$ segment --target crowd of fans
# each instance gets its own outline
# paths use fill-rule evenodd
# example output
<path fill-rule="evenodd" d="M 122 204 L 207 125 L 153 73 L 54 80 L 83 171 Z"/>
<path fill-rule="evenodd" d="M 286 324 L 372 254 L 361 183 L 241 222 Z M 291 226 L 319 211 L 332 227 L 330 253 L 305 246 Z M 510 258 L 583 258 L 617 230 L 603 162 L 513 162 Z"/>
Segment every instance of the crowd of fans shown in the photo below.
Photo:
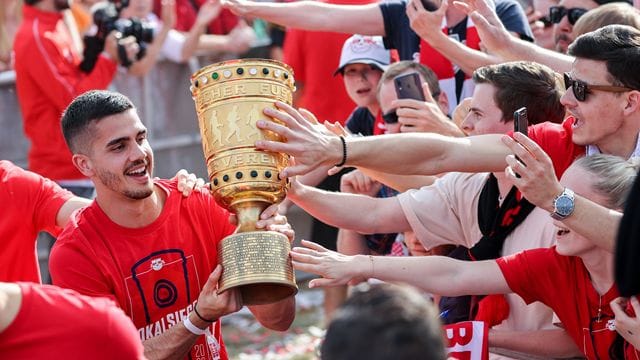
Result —
<path fill-rule="evenodd" d="M 5 0 L 0 8 L 0 71 L 13 71 L 25 134 L 30 142 L 27 170 L 0 159 L 0 201 L 6 204 L 0 222 L 0 355 L 12 358 L 148 358 L 228 359 L 219 319 L 244 307 L 239 290 L 216 291 L 222 270 L 216 255 L 220 240 L 235 231 L 235 216 L 217 205 L 201 180 L 181 169 L 173 180 L 154 179 L 153 151 L 135 104 L 124 95 L 108 90 L 115 76 L 145 77 L 159 61 L 184 63 L 193 58 L 243 57 L 256 43 L 255 25 L 262 21 L 270 23 L 273 57 L 293 66 L 297 88 L 293 106 L 278 102 L 263 114 L 278 121 L 257 121 L 257 126 L 285 137 L 287 142 L 256 141 L 257 149 L 287 153 L 296 160 L 278 175 L 291 179 L 286 200 L 263 211 L 256 227 L 281 232 L 292 242 L 295 234 L 285 215 L 293 203 L 314 217 L 311 238 L 290 252 L 294 268 L 318 275 L 309 285 L 324 288 L 326 336 L 319 352 L 321 359 L 446 359 L 479 351 L 485 359 L 532 358 L 640 359 L 640 312 L 637 252 L 640 120 L 640 9 L 627 0 L 391 0 L 263 1 L 241 0 Z M 273 303 L 247 306 L 262 326 L 286 332 L 295 317 L 294 296 Z M 35 253 L 36 241 L 51 241 L 51 279 L 41 278 Z M 514 117 L 526 110 L 528 128 L 514 129 Z M 24 325 L 46 318 L 35 330 Z"/>

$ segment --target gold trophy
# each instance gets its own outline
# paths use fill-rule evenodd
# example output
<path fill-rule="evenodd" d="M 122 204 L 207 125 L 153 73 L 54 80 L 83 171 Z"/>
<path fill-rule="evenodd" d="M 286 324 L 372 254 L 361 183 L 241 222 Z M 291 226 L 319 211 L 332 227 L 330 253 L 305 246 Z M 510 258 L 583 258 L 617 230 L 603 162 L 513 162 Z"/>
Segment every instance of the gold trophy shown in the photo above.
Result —
<path fill-rule="evenodd" d="M 212 192 L 218 204 L 236 214 L 238 219 L 238 232 L 223 239 L 218 248 L 218 258 L 223 267 L 223 273 L 220 282 L 219 293 L 238 286 L 246 305 L 272 303 L 297 293 L 297 285 L 289 256 L 290 244 L 286 236 L 278 232 L 257 230 L 255 224 L 263 210 L 270 205 L 282 201 L 286 194 L 287 180 L 279 178 L 280 171 L 288 165 L 289 155 L 256 150 L 254 144 L 257 139 L 284 141 L 282 137 L 270 131 L 264 131 L 256 127 L 256 120 L 278 121 L 263 114 L 264 107 L 273 107 L 276 100 L 291 104 L 294 81 L 291 67 L 278 61 L 262 59 L 228 60 L 207 66 L 194 73 L 191 78 L 191 91 L 194 98 Z"/>

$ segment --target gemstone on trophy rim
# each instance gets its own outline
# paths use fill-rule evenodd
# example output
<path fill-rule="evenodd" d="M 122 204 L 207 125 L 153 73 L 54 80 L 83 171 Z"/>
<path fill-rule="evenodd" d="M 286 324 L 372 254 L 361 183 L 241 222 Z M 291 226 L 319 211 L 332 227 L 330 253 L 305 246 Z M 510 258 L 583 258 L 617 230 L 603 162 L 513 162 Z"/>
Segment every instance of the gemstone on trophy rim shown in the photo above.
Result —
<path fill-rule="evenodd" d="M 232 74 L 230 70 L 225 70 L 223 71 L 223 75 L 225 78 L 229 78 Z"/>
<path fill-rule="evenodd" d="M 219 74 L 217 72 L 213 72 L 212 75 L 212 79 L 217 80 L 219 78 Z"/>
<path fill-rule="evenodd" d="M 265 75 L 268 75 L 269 73 L 269 69 L 265 67 L 265 68 L 262 69 L 262 73 Z"/>
<path fill-rule="evenodd" d="M 280 76 L 282 72 L 281 70 L 277 69 L 274 71 L 274 75 L 276 78 L 280 77 Z"/>
<path fill-rule="evenodd" d="M 209 81 L 208 80 L 206 76 L 202 75 L 199 79 L 200 83 L 204 85 L 205 84 Z"/>
<path fill-rule="evenodd" d="M 244 73 L 244 69 L 240 67 L 241 68 L 238 68 L 237 67 L 236 72 L 238 75 L 242 75 Z"/>
<path fill-rule="evenodd" d="M 250 68 L 249 70 L 249 74 L 252 75 L 256 75 L 258 71 L 257 70 L 256 68 Z"/>
<path fill-rule="evenodd" d="M 225 174 L 223 177 L 223 181 L 226 182 L 230 181 L 229 180 L 229 176 Z"/>
<path fill-rule="evenodd" d="M 199 83 L 198 80 L 195 80 L 194 83 L 194 85 L 196 88 L 199 87 Z"/>
<path fill-rule="evenodd" d="M 288 79 L 289 75 L 287 72 L 284 72 L 283 75 L 284 79 Z"/>
<path fill-rule="evenodd" d="M 217 178 L 214 178 L 213 181 L 214 186 L 218 186 L 219 182 Z"/>
<path fill-rule="evenodd" d="M 258 172 L 256 170 L 252 170 L 250 173 L 250 175 L 252 178 L 256 178 L 258 176 Z"/>
<path fill-rule="evenodd" d="M 242 179 L 243 175 L 243 173 L 239 171 L 235 174 L 236 179 Z"/>
<path fill-rule="evenodd" d="M 272 174 L 271 171 L 265 171 L 265 177 L 267 178 L 271 178 Z"/>

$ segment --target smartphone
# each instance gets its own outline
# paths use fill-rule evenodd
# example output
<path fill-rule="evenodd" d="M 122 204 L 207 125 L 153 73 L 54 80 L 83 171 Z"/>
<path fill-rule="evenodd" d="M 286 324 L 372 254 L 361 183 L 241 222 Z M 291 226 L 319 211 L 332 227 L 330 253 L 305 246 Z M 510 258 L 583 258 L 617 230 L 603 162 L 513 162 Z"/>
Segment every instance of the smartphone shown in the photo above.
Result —
<path fill-rule="evenodd" d="M 420 78 L 418 72 L 409 73 L 397 76 L 394 78 L 394 82 L 396 93 L 399 99 L 413 99 L 423 101 L 425 101 Z"/>
<path fill-rule="evenodd" d="M 518 132 L 528 136 L 528 121 L 527 108 L 523 107 L 514 112 L 514 132 Z M 515 176 L 520 179 L 520 175 L 516 173 Z M 516 160 L 521 161 L 517 156 L 516 155 Z"/>
<path fill-rule="evenodd" d="M 526 136 L 528 136 L 528 120 L 527 109 L 526 107 L 522 107 L 514 112 L 514 132 L 519 132 L 525 135 Z"/>

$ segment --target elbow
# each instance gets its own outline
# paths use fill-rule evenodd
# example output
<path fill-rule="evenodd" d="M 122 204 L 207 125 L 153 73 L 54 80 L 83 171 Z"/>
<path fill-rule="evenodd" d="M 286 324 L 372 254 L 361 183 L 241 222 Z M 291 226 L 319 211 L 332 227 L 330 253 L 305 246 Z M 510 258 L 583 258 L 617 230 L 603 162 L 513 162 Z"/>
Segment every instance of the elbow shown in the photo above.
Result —
<path fill-rule="evenodd" d="M 269 319 L 259 320 L 262 326 L 271 330 L 279 331 L 283 332 L 288 330 L 292 324 L 295 317 L 295 312 L 285 314 L 281 314 L 281 316 L 275 316 Z"/>
<path fill-rule="evenodd" d="M 282 300 L 275 304 L 267 305 L 259 305 L 255 307 L 260 308 L 264 307 L 261 312 L 264 316 L 256 316 L 261 325 L 269 329 L 277 331 L 285 331 L 289 329 L 295 317 L 295 298 L 293 295 L 283 300 Z"/>

